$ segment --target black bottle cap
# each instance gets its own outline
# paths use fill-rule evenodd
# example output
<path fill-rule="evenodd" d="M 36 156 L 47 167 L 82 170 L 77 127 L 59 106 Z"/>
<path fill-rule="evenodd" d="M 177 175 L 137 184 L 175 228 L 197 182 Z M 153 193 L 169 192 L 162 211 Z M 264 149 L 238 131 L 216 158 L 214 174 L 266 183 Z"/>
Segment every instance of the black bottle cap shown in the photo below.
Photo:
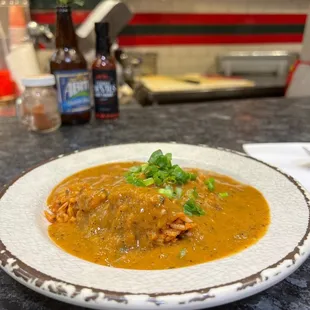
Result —
<path fill-rule="evenodd" d="M 96 34 L 100 36 L 101 37 L 108 37 L 109 35 L 109 23 L 105 22 L 101 22 L 103 23 L 95 23 L 95 30 Z"/>

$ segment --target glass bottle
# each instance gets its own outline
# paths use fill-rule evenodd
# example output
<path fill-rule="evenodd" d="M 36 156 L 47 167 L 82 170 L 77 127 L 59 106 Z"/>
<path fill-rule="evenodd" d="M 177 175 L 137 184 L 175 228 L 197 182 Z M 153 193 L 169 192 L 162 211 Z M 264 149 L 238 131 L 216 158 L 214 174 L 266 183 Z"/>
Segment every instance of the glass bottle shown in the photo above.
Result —
<path fill-rule="evenodd" d="M 22 83 L 25 87 L 25 90 L 22 95 L 17 101 L 17 106 L 16 110 L 19 121 L 26 126 L 28 130 L 42 132 L 51 132 L 59 128 L 61 124 L 61 120 L 58 108 L 56 93 L 54 86 L 55 84 L 55 79 L 53 75 L 49 74 L 45 75 L 31 76 L 22 79 Z"/>
<path fill-rule="evenodd" d="M 89 122 L 91 117 L 90 87 L 89 74 L 86 61 L 78 47 L 77 40 L 73 24 L 71 10 L 70 6 L 65 5 L 57 7 L 56 41 L 56 51 L 53 55 L 50 64 L 51 73 L 55 74 L 59 107 L 61 112 L 62 122 L 64 124 L 80 124 Z"/>
<path fill-rule="evenodd" d="M 114 119 L 119 117 L 119 108 L 117 88 L 116 61 L 112 55 L 111 57 L 110 50 L 111 46 L 109 38 L 109 23 L 96 23 L 95 28 L 97 37 L 96 44 L 96 58 L 92 66 L 92 75 L 93 79 L 95 110 L 96 119 Z"/>

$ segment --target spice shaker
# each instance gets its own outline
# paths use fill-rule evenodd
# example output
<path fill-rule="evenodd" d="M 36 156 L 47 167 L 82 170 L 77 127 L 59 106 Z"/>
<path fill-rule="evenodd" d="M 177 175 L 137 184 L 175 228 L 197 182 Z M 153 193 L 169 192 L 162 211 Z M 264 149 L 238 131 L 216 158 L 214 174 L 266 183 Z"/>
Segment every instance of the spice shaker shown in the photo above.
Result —
<path fill-rule="evenodd" d="M 17 102 L 17 115 L 20 121 L 31 131 L 50 132 L 59 128 L 61 124 L 61 119 L 58 107 L 57 94 L 55 88 L 55 77 L 50 74 L 43 75 L 29 76 L 22 79 L 22 83 L 25 89 L 21 97 Z"/>

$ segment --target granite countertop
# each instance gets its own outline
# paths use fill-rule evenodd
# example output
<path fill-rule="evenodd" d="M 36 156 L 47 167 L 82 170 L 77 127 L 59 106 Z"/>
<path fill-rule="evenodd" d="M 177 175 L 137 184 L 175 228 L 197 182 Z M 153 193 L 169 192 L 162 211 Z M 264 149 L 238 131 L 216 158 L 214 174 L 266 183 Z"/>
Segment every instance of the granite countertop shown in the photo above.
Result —
<path fill-rule="evenodd" d="M 14 118 L 0 118 L 0 187 L 8 182 L 26 169 L 57 155 L 104 145 L 137 142 L 173 141 L 192 144 L 207 144 L 242 151 L 242 144 L 249 142 L 310 142 L 310 99 L 269 99 L 215 102 L 207 104 L 200 104 L 178 105 L 137 109 L 123 109 L 120 120 L 107 122 L 94 121 L 90 124 L 77 127 L 63 127 L 59 131 L 45 135 L 30 133 L 18 124 Z M 266 291 L 249 298 L 217 309 L 264 310 L 283 309 L 287 310 L 304 309 L 310 309 L 310 262 L 309 260 L 292 275 L 281 283 Z M 59 309 L 76 310 L 83 308 L 67 305 L 40 295 L 19 284 L 0 270 L 0 310 L 36 310 Z"/>

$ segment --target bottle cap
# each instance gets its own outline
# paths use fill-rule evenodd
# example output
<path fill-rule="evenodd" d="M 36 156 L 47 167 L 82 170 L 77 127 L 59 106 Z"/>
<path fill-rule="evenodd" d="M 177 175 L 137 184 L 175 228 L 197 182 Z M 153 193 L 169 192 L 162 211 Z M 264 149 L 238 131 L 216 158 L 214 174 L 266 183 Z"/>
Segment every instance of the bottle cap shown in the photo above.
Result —
<path fill-rule="evenodd" d="M 100 36 L 101 37 L 108 37 L 109 35 L 109 23 L 105 22 L 101 22 L 103 23 L 95 23 L 95 28 L 96 34 Z"/>
<path fill-rule="evenodd" d="M 21 79 L 22 83 L 25 87 L 35 87 L 54 86 L 55 84 L 55 79 L 54 75 L 50 74 L 47 74 L 43 75 L 38 75 L 28 76 Z"/>

